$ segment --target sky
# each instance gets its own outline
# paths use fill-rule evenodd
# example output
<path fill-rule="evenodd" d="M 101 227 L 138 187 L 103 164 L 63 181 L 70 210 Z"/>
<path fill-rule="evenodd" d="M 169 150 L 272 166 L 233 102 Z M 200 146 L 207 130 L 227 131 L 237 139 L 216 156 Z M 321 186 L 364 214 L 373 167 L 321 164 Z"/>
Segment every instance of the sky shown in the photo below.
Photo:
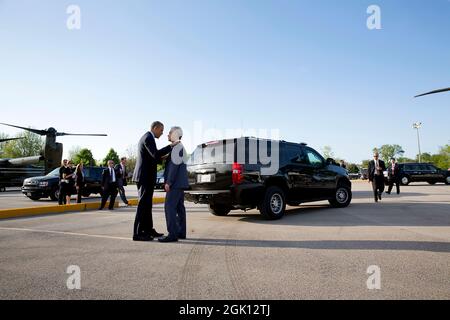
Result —
<path fill-rule="evenodd" d="M 405 151 L 405 156 L 414 157 L 418 152 L 416 132 L 412 128 L 413 122 L 422 121 L 421 138 L 422 152 L 437 152 L 439 147 L 450 142 L 450 92 L 414 99 L 413 95 L 450 86 L 450 0 L 349 0 L 345 1 L 325 0 L 160 0 L 156 1 L 52 0 L 0 0 L 0 122 L 42 129 L 53 126 L 59 131 L 75 133 L 107 133 L 107 138 L 61 137 L 65 153 L 77 146 L 91 148 L 96 159 L 103 159 L 111 146 L 122 155 L 140 139 L 154 120 L 163 121 L 167 130 L 175 124 L 185 130 L 184 143 L 189 152 L 201 142 L 255 132 L 260 137 L 274 132 L 282 140 L 306 143 L 319 151 L 325 146 L 331 146 L 335 156 L 356 163 L 371 157 L 372 148 L 385 144 L 400 144 Z M 367 26 L 368 6 L 378 4 L 381 14 L 381 29 L 370 30 Z M 69 4 L 80 8 L 80 29 L 70 30 L 67 26 Z M 0 126 L 0 131 L 14 136 L 19 130 Z M 168 143 L 165 134 L 157 143 L 162 147 Z"/>

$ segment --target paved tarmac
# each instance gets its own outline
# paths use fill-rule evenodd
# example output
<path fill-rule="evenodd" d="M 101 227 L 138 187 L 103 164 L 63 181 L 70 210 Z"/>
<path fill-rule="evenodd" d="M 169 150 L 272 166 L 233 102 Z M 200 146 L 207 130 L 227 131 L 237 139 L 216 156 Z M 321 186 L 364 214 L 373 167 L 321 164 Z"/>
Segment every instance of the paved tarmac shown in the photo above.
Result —
<path fill-rule="evenodd" d="M 386 195 L 381 203 L 373 203 L 369 184 L 358 182 L 353 185 L 354 199 L 350 207 L 341 209 L 329 208 L 326 202 L 305 204 L 297 208 L 289 208 L 286 216 L 280 221 L 266 221 L 254 210 L 248 212 L 236 211 L 225 217 L 214 217 L 205 206 L 188 204 L 188 240 L 170 244 L 133 242 L 130 237 L 136 208 L 123 208 L 113 211 L 75 213 L 6 220 L 0 221 L 0 299 L 335 299 L 450 299 L 450 185 L 414 185 L 403 187 L 401 195 Z M 69 276 L 66 272 L 69 265 L 78 265 L 81 271 L 81 290 L 68 290 L 66 283 Z M 376 265 L 381 269 L 381 289 L 367 289 L 368 267 Z M 162 204 L 154 208 L 154 220 L 157 231 L 166 231 Z"/>
<path fill-rule="evenodd" d="M 21 208 L 56 205 L 59 204 L 55 201 L 53 201 L 49 198 L 44 198 L 37 201 L 34 201 L 23 195 L 19 188 L 7 188 L 7 192 L 0 192 L 0 209 Z M 127 197 L 131 199 L 132 198 L 138 198 L 138 193 L 135 185 L 132 185 L 125 187 Z M 101 197 L 98 195 L 93 195 L 88 198 L 82 198 L 82 202 L 97 202 L 101 201 Z M 156 190 L 155 195 L 157 197 L 164 196 L 165 193 L 160 190 Z M 76 196 L 72 196 L 71 201 L 72 204 L 76 203 Z M 117 199 L 122 206 L 123 204 L 119 195 L 118 195 Z"/>

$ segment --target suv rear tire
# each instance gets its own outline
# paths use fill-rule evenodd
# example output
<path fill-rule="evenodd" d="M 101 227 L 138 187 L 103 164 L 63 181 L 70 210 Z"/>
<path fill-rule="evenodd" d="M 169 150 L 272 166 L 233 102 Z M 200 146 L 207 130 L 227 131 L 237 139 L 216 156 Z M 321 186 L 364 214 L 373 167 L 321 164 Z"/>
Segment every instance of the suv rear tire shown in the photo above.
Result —
<path fill-rule="evenodd" d="M 209 207 L 209 212 L 216 216 L 225 216 L 229 214 L 231 210 L 232 209 L 224 205 L 216 205 L 210 204 Z"/>
<path fill-rule="evenodd" d="M 339 208 L 347 207 L 350 203 L 352 199 L 352 194 L 351 189 L 346 186 L 340 185 L 336 188 L 335 192 L 335 196 L 334 198 L 329 200 L 329 202 L 332 207 Z"/>
<path fill-rule="evenodd" d="M 282 218 L 284 215 L 286 206 L 285 193 L 282 189 L 276 186 L 270 186 L 266 191 L 263 199 L 259 207 L 260 212 L 265 219 L 274 220 Z"/>

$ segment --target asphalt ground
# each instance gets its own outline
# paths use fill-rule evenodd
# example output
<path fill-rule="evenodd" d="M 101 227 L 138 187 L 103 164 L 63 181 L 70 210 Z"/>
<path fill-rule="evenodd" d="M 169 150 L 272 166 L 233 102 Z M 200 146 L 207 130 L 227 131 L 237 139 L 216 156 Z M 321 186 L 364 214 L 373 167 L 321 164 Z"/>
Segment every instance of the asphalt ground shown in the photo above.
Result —
<path fill-rule="evenodd" d="M 214 217 L 205 206 L 188 203 L 188 239 L 177 243 L 133 242 L 131 238 L 135 208 L 123 208 L 113 211 L 95 211 L 4 220 L 0 221 L 0 299 L 284 299 L 450 299 L 450 187 L 443 185 L 434 186 L 419 184 L 403 187 L 401 195 L 385 195 L 381 203 L 374 203 L 369 183 L 353 183 L 354 199 L 348 208 L 338 209 L 329 208 L 326 202 L 304 204 L 297 208 L 289 208 L 285 217 L 277 221 L 266 221 L 254 210 L 248 212 L 236 211 L 225 217 Z M 72 265 L 80 266 L 81 274 L 81 289 L 70 290 L 67 286 L 68 277 L 67 268 Z M 154 210 L 154 221 L 157 231 L 166 232 L 163 205 L 155 205 Z M 371 265 L 380 270 L 380 289 L 368 289 L 367 282 Z"/>
<path fill-rule="evenodd" d="M 34 201 L 23 195 L 19 188 L 7 188 L 7 192 L 0 192 L 0 209 L 23 208 L 57 205 L 57 201 L 53 201 L 49 198 L 43 198 L 37 201 Z M 125 187 L 126 194 L 128 198 L 133 199 L 138 197 L 137 189 L 135 185 L 132 185 Z M 82 198 L 82 203 L 89 202 L 97 202 L 101 201 L 101 197 L 98 195 L 93 195 L 87 198 Z M 164 197 L 165 193 L 161 190 L 155 190 L 155 197 Z M 76 203 L 76 195 L 71 196 L 71 202 L 72 204 Z M 118 195 L 116 200 L 122 205 L 123 205 L 119 195 Z"/>

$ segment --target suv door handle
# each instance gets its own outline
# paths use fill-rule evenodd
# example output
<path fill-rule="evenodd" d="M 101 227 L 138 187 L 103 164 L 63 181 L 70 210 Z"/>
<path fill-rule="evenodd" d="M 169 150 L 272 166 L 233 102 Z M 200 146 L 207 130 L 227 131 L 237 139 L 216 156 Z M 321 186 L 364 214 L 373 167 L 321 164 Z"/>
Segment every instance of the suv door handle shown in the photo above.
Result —
<path fill-rule="evenodd" d="M 288 175 L 293 176 L 299 176 L 302 174 L 298 172 L 288 172 Z"/>

